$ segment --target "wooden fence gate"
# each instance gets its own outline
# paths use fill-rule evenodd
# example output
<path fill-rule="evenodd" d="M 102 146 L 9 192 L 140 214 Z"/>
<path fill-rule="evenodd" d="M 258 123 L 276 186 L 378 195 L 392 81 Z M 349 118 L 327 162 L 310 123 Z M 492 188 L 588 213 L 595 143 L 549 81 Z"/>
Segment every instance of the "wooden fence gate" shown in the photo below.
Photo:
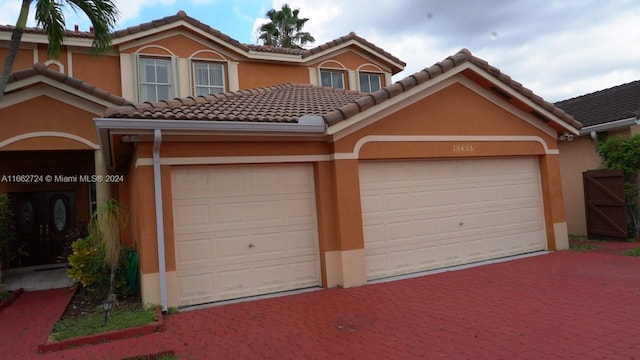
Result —
<path fill-rule="evenodd" d="M 624 173 L 620 170 L 590 170 L 583 173 L 583 180 L 584 186 L 587 229 L 589 237 L 603 237 L 628 239 L 627 216 L 624 189 Z"/>

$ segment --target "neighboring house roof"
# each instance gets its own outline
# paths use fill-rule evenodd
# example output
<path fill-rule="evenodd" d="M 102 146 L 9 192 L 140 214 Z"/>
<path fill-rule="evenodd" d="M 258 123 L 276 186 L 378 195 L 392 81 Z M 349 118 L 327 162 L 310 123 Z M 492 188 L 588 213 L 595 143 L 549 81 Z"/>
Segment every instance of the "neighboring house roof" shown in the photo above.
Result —
<path fill-rule="evenodd" d="M 429 80 L 434 79 L 466 63 L 471 63 L 535 104 L 552 114 L 571 127 L 578 129 L 582 126 L 570 115 L 538 96 L 483 60 L 472 55 L 469 50 L 463 49 L 457 53 L 436 64 L 371 94 L 309 85 L 297 85 L 291 84 L 198 97 L 193 97 L 112 108 L 107 109 L 104 117 L 135 119 L 180 120 L 234 121 L 275 122 L 296 122 L 298 118 L 304 115 L 320 115 L 329 126 L 349 118 Z M 542 116 L 538 111 L 535 116 Z"/>
<path fill-rule="evenodd" d="M 555 105 L 570 114 L 579 121 L 586 127 L 631 118 L 640 117 L 640 80 L 635 81 L 565 100 L 555 103 Z"/>
<path fill-rule="evenodd" d="M 131 104 L 131 102 L 120 96 L 111 93 L 86 82 L 76 79 L 65 74 L 48 68 L 44 63 L 40 62 L 34 64 L 32 68 L 15 72 L 11 74 L 8 81 L 8 85 L 19 81 L 26 80 L 35 76 L 41 75 L 54 80 L 55 81 L 79 90 L 87 94 L 109 102 L 116 105 L 122 105 Z"/>

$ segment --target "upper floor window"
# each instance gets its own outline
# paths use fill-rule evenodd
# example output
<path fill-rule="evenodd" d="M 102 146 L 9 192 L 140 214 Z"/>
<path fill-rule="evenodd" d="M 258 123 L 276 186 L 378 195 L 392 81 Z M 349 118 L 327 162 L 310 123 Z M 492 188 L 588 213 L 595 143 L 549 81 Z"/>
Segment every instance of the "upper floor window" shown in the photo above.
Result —
<path fill-rule="evenodd" d="M 359 76 L 360 91 L 362 92 L 371 93 L 377 91 L 381 89 L 381 78 L 380 74 L 360 73 Z"/>
<path fill-rule="evenodd" d="M 202 96 L 217 93 L 225 92 L 224 75 L 224 68 L 223 64 L 206 62 L 193 62 L 193 73 L 194 95 L 197 96 Z"/>
<path fill-rule="evenodd" d="M 344 75 L 342 71 L 336 71 L 320 70 L 321 85 L 327 87 L 332 87 L 341 89 L 345 89 L 344 80 Z"/>
<path fill-rule="evenodd" d="M 174 96 L 173 86 L 173 81 L 172 64 L 171 60 L 155 58 L 140 58 L 139 63 L 139 86 L 140 91 L 139 98 L 140 102 L 147 101 L 158 101 L 164 99 L 168 99 Z"/>

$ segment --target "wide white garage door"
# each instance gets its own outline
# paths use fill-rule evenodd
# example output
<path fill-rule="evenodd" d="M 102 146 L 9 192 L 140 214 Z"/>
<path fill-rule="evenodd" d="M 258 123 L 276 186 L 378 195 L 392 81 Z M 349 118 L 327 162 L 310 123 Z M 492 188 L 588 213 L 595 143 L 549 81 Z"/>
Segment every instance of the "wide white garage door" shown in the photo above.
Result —
<path fill-rule="evenodd" d="M 546 243 L 538 162 L 536 158 L 499 158 L 378 162 L 364 162 L 360 164 L 360 175 L 366 263 L 368 279 L 374 279 L 542 250 L 546 249 Z"/>
<path fill-rule="evenodd" d="M 186 167 L 172 169 L 172 184 L 176 253 L 176 268 L 179 290 L 179 305 L 182 306 L 321 285 L 313 171 L 311 165 L 254 165 L 248 166 Z"/>

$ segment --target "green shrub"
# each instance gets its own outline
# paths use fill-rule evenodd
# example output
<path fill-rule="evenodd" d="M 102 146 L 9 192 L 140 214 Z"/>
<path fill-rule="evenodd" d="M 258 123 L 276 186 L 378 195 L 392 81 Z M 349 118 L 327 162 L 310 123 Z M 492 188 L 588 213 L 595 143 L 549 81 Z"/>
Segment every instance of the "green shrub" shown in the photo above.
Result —
<path fill-rule="evenodd" d="M 103 242 L 95 242 L 89 237 L 78 239 L 71 244 L 72 252 L 68 259 L 70 267 L 67 271 L 68 277 L 76 283 L 76 285 L 81 285 L 85 290 L 98 296 L 107 296 L 109 289 L 110 275 L 110 271 L 105 262 L 106 252 Z M 120 256 L 121 265 L 115 277 L 115 283 L 116 293 L 120 295 L 129 295 L 129 291 L 126 280 L 126 260 L 124 256 Z"/>
<path fill-rule="evenodd" d="M 68 259 L 70 267 L 67 271 L 68 277 L 76 283 L 82 286 L 88 291 L 102 293 L 106 286 L 108 289 L 109 277 L 109 272 L 105 265 L 105 254 L 104 247 L 100 244 L 96 244 L 90 237 L 78 239 L 71 244 L 72 252 Z"/>
<path fill-rule="evenodd" d="M 630 250 L 625 251 L 624 254 L 624 255 L 631 256 L 635 256 L 640 257 L 640 246 L 639 248 L 635 248 Z"/>
<path fill-rule="evenodd" d="M 15 232 L 13 226 L 13 214 L 11 208 L 9 199 L 8 194 L 0 194 L 0 255 L 7 258 L 8 254 L 7 250 L 11 244 L 15 242 L 16 238 Z"/>

